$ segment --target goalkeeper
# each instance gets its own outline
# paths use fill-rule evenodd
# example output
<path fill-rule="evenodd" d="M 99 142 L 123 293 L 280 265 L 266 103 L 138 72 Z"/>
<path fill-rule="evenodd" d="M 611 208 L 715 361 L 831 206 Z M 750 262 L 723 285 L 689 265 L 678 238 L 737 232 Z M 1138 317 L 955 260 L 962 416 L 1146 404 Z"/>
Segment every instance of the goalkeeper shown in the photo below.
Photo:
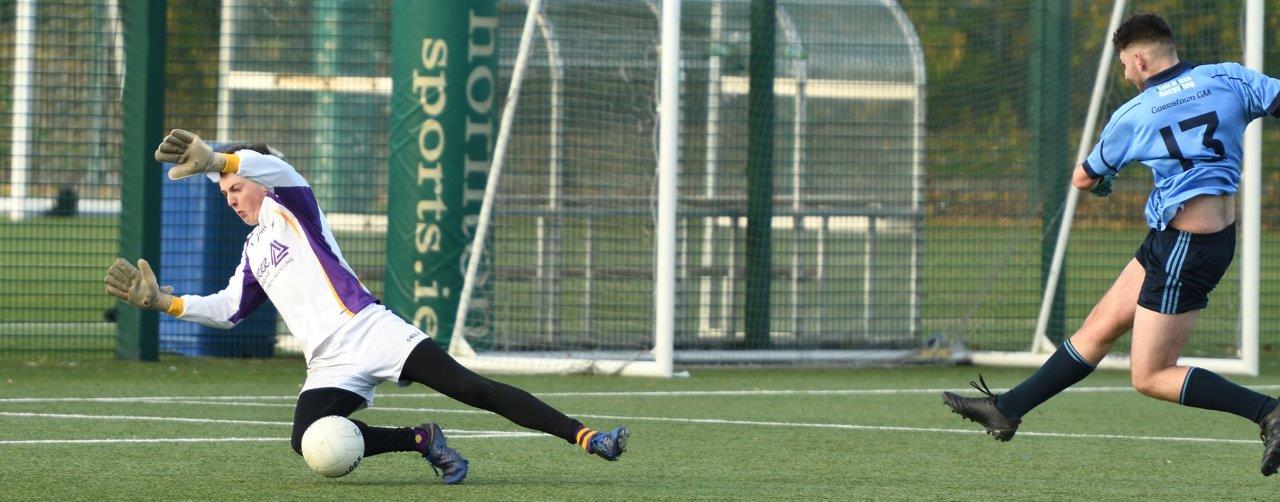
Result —
<path fill-rule="evenodd" d="M 596 432 L 520 389 L 485 378 L 461 366 L 419 330 L 384 307 L 351 271 L 306 180 L 289 164 L 265 145 L 237 145 L 215 152 L 192 132 L 176 129 L 156 148 L 155 159 L 176 164 L 167 174 L 174 180 L 202 173 L 218 184 L 228 205 L 247 224 L 254 227 L 246 238 L 240 262 L 224 290 L 208 295 L 174 295 L 171 287 L 158 288 L 155 274 L 145 260 L 138 260 L 136 268 L 120 257 L 109 268 L 105 280 L 107 293 L 140 308 L 157 310 L 178 318 L 217 328 L 230 328 L 270 299 L 302 347 L 308 374 L 295 408 L 291 446 L 300 455 L 302 435 L 311 423 L 327 415 L 347 416 L 373 403 L 374 387 L 385 380 L 420 383 L 458 401 L 499 414 L 519 425 L 557 436 L 607 460 L 616 460 L 625 450 L 630 430 L 623 426 L 608 432 Z M 395 451 L 416 451 L 442 472 L 446 485 L 463 481 L 469 462 L 448 446 L 439 426 L 430 422 L 413 428 L 373 427 L 353 419 L 364 435 L 366 456 Z"/>
<path fill-rule="evenodd" d="M 1074 170 L 1073 186 L 1104 196 L 1110 192 L 1110 177 L 1133 160 L 1151 167 L 1155 186 L 1144 209 L 1149 230 L 1144 242 L 1080 327 L 1032 376 L 1004 394 L 994 395 L 984 383 L 972 384 L 988 396 L 970 399 L 947 392 L 942 398 L 953 411 L 984 426 L 999 441 L 1011 440 L 1025 413 L 1089 375 L 1121 335 L 1131 330 L 1131 382 L 1144 395 L 1185 405 L 1235 414 L 1260 425 L 1263 446 L 1261 474 L 1274 475 L 1280 462 L 1280 401 L 1233 383 L 1206 369 L 1176 365 L 1209 294 L 1228 268 L 1235 252 L 1235 194 L 1240 176 L 1243 134 L 1247 123 L 1265 115 L 1280 116 L 1280 81 L 1233 63 L 1196 65 L 1179 60 L 1171 29 L 1160 16 L 1138 13 L 1123 21 L 1112 38 L 1126 77 L 1140 93 L 1113 113 L 1088 159 Z"/>

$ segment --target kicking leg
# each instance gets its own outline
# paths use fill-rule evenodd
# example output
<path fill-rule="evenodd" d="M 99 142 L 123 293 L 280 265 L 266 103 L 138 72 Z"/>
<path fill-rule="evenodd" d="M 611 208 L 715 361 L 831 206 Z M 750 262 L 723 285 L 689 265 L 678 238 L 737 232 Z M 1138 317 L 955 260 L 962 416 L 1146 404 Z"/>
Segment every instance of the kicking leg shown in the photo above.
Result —
<path fill-rule="evenodd" d="M 997 398 L 997 405 L 1001 412 L 1012 418 L 1019 419 L 1028 412 L 1062 391 L 1087 377 L 1110 350 L 1117 339 L 1132 328 L 1138 295 L 1145 275 L 1142 265 L 1135 259 L 1129 262 L 1110 288 L 1093 308 L 1080 327 L 1031 377 Z"/>
<path fill-rule="evenodd" d="M 431 340 L 417 344 L 407 360 L 399 378 L 422 384 L 460 402 L 496 413 L 521 426 L 550 434 L 580 446 L 589 453 L 594 453 L 608 460 L 614 460 L 625 451 L 629 430 L 624 427 L 601 433 L 586 427 L 580 422 L 569 417 L 523 390 L 487 378 L 468 370 L 442 350 Z"/>
<path fill-rule="evenodd" d="M 984 426 L 989 434 L 1001 441 L 1010 441 L 1020 424 L 1022 416 L 1040 404 L 1089 375 L 1119 337 L 1132 327 L 1135 306 L 1144 275 L 1143 267 L 1135 260 L 1131 260 L 1086 319 L 1079 330 L 1068 340 L 1029 378 L 1006 393 L 998 395 L 987 389 L 984 380 L 981 385 L 970 383 L 988 396 L 979 398 L 970 398 L 947 392 L 943 392 L 943 400 L 955 413 Z"/>
<path fill-rule="evenodd" d="M 1142 265 L 1135 259 L 1131 259 L 1111 287 L 1093 308 L 1080 327 L 1069 339 L 1074 350 L 1088 365 L 1096 366 L 1111 349 L 1116 340 L 1132 329 L 1139 294 L 1145 275 Z"/>

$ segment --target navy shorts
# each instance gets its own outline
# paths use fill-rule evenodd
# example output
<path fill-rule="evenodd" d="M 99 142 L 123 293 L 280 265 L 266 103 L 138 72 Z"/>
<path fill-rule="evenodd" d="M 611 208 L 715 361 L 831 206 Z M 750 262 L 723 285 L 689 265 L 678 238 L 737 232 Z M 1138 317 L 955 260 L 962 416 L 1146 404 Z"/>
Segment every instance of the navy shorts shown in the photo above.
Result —
<path fill-rule="evenodd" d="M 1210 234 L 1195 234 L 1170 228 L 1163 231 L 1151 230 L 1135 254 L 1137 261 L 1144 267 L 1145 277 L 1139 296 L 1138 305 L 1150 310 L 1165 314 L 1177 314 L 1205 308 L 1208 303 L 1208 294 L 1212 291 L 1226 271 L 1234 256 L 1236 240 L 1235 224 L 1218 232 Z"/>

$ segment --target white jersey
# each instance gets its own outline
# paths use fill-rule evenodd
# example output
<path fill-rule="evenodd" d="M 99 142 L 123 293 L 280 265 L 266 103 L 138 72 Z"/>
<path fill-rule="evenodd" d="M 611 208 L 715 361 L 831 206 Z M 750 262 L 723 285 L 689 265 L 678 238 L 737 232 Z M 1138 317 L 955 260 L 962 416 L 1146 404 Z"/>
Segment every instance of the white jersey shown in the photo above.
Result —
<path fill-rule="evenodd" d="M 257 225 L 245 239 L 240 264 L 224 290 L 208 296 L 182 295 L 183 309 L 178 318 L 217 328 L 230 328 L 250 314 L 269 298 L 301 346 L 309 366 L 318 348 L 364 308 L 380 302 L 358 279 L 345 260 L 307 182 L 293 167 L 280 158 L 245 149 L 228 155 L 227 164 L 239 164 L 227 170 L 266 187 L 268 192 L 261 205 Z"/>

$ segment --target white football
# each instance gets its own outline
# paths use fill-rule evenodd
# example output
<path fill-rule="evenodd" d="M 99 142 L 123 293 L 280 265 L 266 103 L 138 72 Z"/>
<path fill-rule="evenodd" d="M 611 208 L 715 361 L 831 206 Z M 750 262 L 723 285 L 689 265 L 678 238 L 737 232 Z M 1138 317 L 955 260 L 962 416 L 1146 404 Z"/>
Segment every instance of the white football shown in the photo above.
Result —
<path fill-rule="evenodd" d="M 310 469 L 321 475 L 333 478 L 344 476 L 354 470 L 361 462 L 364 451 L 364 440 L 360 430 L 353 422 L 343 416 L 331 415 L 322 418 L 313 423 L 305 432 L 302 439 L 302 451 L 304 459 Z"/>

